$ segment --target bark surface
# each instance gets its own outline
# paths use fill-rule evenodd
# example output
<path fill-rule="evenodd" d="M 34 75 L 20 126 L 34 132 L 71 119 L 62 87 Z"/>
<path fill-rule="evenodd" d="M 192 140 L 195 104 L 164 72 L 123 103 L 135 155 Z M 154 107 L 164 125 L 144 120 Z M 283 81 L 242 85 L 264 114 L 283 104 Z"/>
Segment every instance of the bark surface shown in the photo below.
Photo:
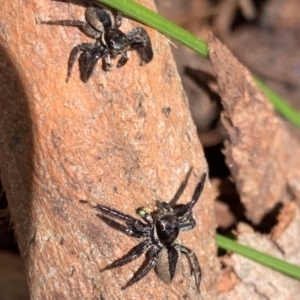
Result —
<path fill-rule="evenodd" d="M 178 203 L 188 203 L 196 185 L 207 168 L 177 71 L 166 38 L 153 30 L 146 28 L 151 38 L 155 57 L 151 63 L 141 67 L 138 55 L 134 51 L 125 67 L 107 72 L 103 71 L 99 62 L 90 80 L 85 84 L 80 81 L 77 62 L 74 67 L 70 80 L 66 84 L 67 63 L 71 49 L 79 43 L 91 41 L 76 28 L 40 25 L 39 20 L 84 19 L 84 7 L 60 2 L 24 1 L 3 1 L 1 10 L 0 55 L 0 105 L 1 175 L 25 268 L 32 299 L 132 299 L 181 299 L 211 299 L 215 296 L 218 268 L 214 239 L 215 221 L 209 185 L 207 181 L 202 195 L 194 210 L 197 225 L 195 229 L 181 235 L 181 242 L 195 251 L 203 272 L 200 295 L 196 293 L 194 278 L 190 274 L 187 260 L 182 255 L 180 271 L 170 285 L 165 285 L 152 271 L 143 280 L 124 291 L 120 290 L 144 261 L 144 256 L 123 267 L 101 273 L 98 270 L 126 253 L 139 242 L 109 227 L 98 218 L 95 211 L 79 202 L 81 198 L 109 206 L 131 215 L 135 215 L 135 208 L 143 206 L 153 209 L 157 199 L 171 200 L 186 177 L 189 170 L 193 168 L 185 189 L 181 192 Z M 125 18 L 121 27 L 123 31 L 129 30 L 138 24 Z M 154 10 L 153 3 L 146 1 L 139 1 Z"/>

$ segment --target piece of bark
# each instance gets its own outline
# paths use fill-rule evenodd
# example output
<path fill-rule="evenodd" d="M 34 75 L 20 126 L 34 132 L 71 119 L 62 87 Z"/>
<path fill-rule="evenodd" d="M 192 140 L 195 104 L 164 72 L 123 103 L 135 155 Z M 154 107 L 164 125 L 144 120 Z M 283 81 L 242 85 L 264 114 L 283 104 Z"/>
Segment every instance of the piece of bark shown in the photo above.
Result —
<path fill-rule="evenodd" d="M 294 202 L 290 202 L 282 208 L 278 217 L 278 223 L 274 229 L 272 233 L 271 238 L 276 244 L 279 249 L 284 253 L 286 259 L 291 263 L 298 265 L 300 265 L 300 242 L 298 237 L 300 236 L 300 211 L 298 206 Z"/>
<path fill-rule="evenodd" d="M 218 298 L 220 300 L 239 299 L 237 300 L 255 299 L 261 300 L 268 299 L 280 299 L 278 300 L 298 299 L 300 292 L 300 282 L 296 279 L 290 277 L 262 265 L 244 257 L 238 254 L 232 254 L 230 258 L 227 259 L 227 264 L 232 267 L 233 270 L 240 280 L 231 290 L 221 293 Z M 277 245 L 272 241 L 268 235 L 263 235 L 256 233 L 247 225 L 243 224 L 239 224 L 237 231 L 238 241 L 243 244 L 281 259 L 291 262 L 294 257 L 284 253 L 285 249 L 279 249 Z M 299 260 L 293 262 L 299 264 Z M 299 217 L 298 219 L 298 227 L 299 225 Z"/>
<path fill-rule="evenodd" d="M 297 280 L 254 262 L 241 256 L 233 253 L 230 257 L 226 257 L 222 260 L 224 265 L 226 266 L 225 270 L 231 270 L 231 272 L 222 272 L 220 283 L 224 284 L 219 286 L 220 294 L 218 300 L 235 299 L 285 299 L 298 299 L 300 291 L 300 282 Z M 270 235 L 261 235 L 255 232 L 245 224 L 239 224 L 237 234 L 239 242 L 279 258 L 296 265 L 300 265 L 300 246 L 299 239 L 294 237 L 299 236 L 300 220 L 300 211 L 296 203 L 290 202 L 282 208 L 278 217 L 278 223 Z M 238 275 L 239 281 L 228 280 L 235 278 Z M 229 285 L 229 289 L 225 290 Z"/>
<path fill-rule="evenodd" d="M 218 284 L 218 290 L 220 294 L 224 294 L 227 292 L 231 291 L 236 286 L 240 283 L 240 279 L 237 276 L 233 271 L 231 267 L 227 266 L 222 269 L 219 283 Z"/>
<path fill-rule="evenodd" d="M 0 132 L 1 148 L 0 157 L 2 178 L 21 253 L 23 257 L 32 299 L 142 299 L 183 299 L 213 298 L 216 292 L 218 267 L 214 237 L 215 223 L 212 200 L 207 180 L 202 196 L 193 211 L 198 225 L 194 230 L 181 234 L 181 242 L 194 250 L 198 257 L 203 272 L 201 295 L 196 293 L 194 278 L 190 273 L 187 260 L 182 257 L 182 267 L 170 285 L 166 285 L 151 271 L 143 280 L 124 291 L 120 290 L 144 261 L 144 256 L 125 266 L 102 273 L 98 270 L 126 253 L 139 242 L 109 227 L 96 216 L 96 211 L 80 203 L 80 199 L 92 200 L 134 216 L 136 207 L 146 206 L 152 209 L 158 198 L 168 201 L 173 197 L 192 167 L 192 172 L 186 187 L 180 196 L 179 203 L 189 203 L 195 187 L 201 176 L 207 169 L 202 148 L 199 143 L 196 132 L 167 41 L 162 35 L 147 27 L 154 51 L 154 60 L 141 68 L 137 54 L 133 51 L 125 67 L 107 72 L 102 71 L 100 61 L 87 84 L 80 82 L 77 62 L 75 65 L 69 83 L 65 83 L 69 53 L 74 46 L 85 41 L 92 41 L 76 28 L 38 24 L 39 20 L 84 19 L 84 7 L 58 2 L 24 1 L 12 2 L 7 0 L 2 2 L 0 39 L 1 43 L 0 78 L 1 123 Z M 140 25 L 125 18 L 121 29 L 125 31 Z M 140 2 L 154 8 L 154 4 L 146 0 Z"/>
<path fill-rule="evenodd" d="M 209 54 L 212 65 L 216 74 L 222 103 L 224 110 L 220 116 L 228 135 L 224 151 L 227 163 L 230 169 L 246 211 L 246 215 L 253 223 L 258 224 L 266 214 L 275 209 L 279 202 L 285 202 L 292 198 L 300 200 L 300 185 L 299 181 L 300 175 L 300 146 L 297 140 L 290 135 L 284 124 L 276 115 L 272 106 L 265 96 L 255 84 L 249 71 L 236 60 L 227 48 L 212 35 L 209 39 Z"/>

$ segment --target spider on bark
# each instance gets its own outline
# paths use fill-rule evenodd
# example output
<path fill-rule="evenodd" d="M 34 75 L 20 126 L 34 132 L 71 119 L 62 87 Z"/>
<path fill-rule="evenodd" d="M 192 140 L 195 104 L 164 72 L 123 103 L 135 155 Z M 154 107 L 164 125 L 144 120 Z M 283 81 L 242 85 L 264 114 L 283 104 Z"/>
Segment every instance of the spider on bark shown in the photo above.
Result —
<path fill-rule="evenodd" d="M 83 43 L 74 47 L 71 52 L 68 63 L 68 70 L 66 82 L 68 82 L 71 75 L 72 68 L 80 52 L 79 61 L 79 67 L 82 81 L 87 82 L 91 75 L 98 60 L 104 57 L 104 69 L 107 71 L 111 70 L 113 66 L 110 59 L 120 56 L 116 66 L 118 68 L 124 66 L 128 60 L 128 50 L 136 50 L 141 58 L 142 65 L 150 62 L 153 57 L 153 53 L 151 45 L 151 41 L 145 29 L 141 27 L 137 27 L 125 34 L 119 28 L 122 23 L 122 14 L 118 12 L 109 10 L 95 5 L 87 7 L 85 15 L 86 22 L 77 20 L 40 21 L 41 24 L 79 27 L 78 28 L 86 35 L 95 39 L 95 43 Z"/>
<path fill-rule="evenodd" d="M 81 203 L 86 203 L 100 212 L 97 216 L 107 224 L 113 228 L 133 237 L 146 239 L 133 248 L 125 255 L 103 268 L 100 272 L 122 266 L 136 259 L 148 250 L 148 259 L 147 263 L 137 270 L 132 277 L 122 289 L 123 290 L 134 284 L 147 275 L 149 271 L 155 267 L 156 273 L 161 280 L 168 284 L 171 282 L 175 275 L 180 252 L 185 254 L 189 261 L 191 271 L 194 275 L 197 290 L 200 294 L 201 271 L 196 254 L 191 250 L 178 242 L 178 233 L 193 229 L 196 225 L 192 211 L 202 192 L 206 178 L 205 172 L 196 187 L 190 202 L 186 204 L 177 204 L 172 207 L 169 203 L 158 201 L 156 205 L 158 209 L 150 213 L 145 209 L 140 209 L 138 213 L 144 222 L 131 216 L 111 208 L 84 200 L 80 200 Z M 123 224 L 115 220 L 123 221 Z"/>

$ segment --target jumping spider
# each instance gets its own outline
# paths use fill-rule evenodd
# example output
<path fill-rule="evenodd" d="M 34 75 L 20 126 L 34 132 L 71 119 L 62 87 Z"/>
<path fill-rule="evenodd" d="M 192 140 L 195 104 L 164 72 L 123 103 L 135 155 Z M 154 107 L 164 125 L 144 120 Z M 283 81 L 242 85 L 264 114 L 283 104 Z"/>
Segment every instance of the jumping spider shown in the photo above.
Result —
<path fill-rule="evenodd" d="M 156 205 L 158 209 L 150 213 L 145 209 L 140 209 L 139 214 L 144 221 L 134 218 L 119 211 L 99 204 L 89 202 L 85 200 L 80 200 L 80 202 L 88 204 L 102 213 L 96 215 L 111 227 L 131 236 L 146 239 L 140 243 L 129 251 L 126 255 L 110 264 L 100 271 L 103 271 L 122 266 L 136 259 L 140 256 L 147 250 L 148 259 L 147 263 L 137 270 L 133 276 L 122 289 L 123 290 L 142 279 L 154 267 L 159 278 L 167 284 L 171 282 L 175 275 L 180 252 L 186 255 L 189 261 L 191 272 L 194 273 L 196 287 L 198 292 L 200 292 L 201 270 L 196 256 L 194 252 L 188 248 L 180 244 L 178 238 L 179 233 L 185 231 L 193 229 L 196 225 L 193 215 L 192 209 L 197 202 L 203 190 L 206 177 L 206 173 L 204 173 L 200 181 L 196 187 L 191 201 L 186 204 L 178 204 L 171 207 L 168 203 L 158 201 Z M 123 221 L 125 225 L 118 222 L 115 219 Z"/>
<path fill-rule="evenodd" d="M 118 12 L 114 12 L 114 15 L 110 10 L 97 6 L 89 6 L 86 10 L 85 17 L 87 22 L 75 20 L 41 21 L 41 24 L 69 26 L 77 27 L 86 35 L 95 39 L 95 43 L 83 43 L 74 47 L 71 52 L 68 63 L 68 70 L 66 82 L 68 81 L 71 75 L 72 68 L 80 52 L 79 61 L 79 67 L 82 81 L 87 82 L 91 75 L 96 64 L 99 59 L 104 58 L 104 69 L 107 71 L 111 70 L 113 66 L 111 62 L 111 58 L 115 58 L 121 56 L 117 63 L 116 67 L 119 68 L 125 65 L 129 58 L 127 51 L 132 50 L 137 50 L 143 64 L 149 63 L 153 57 L 153 53 L 150 39 L 144 28 L 138 27 L 130 31 L 126 34 L 119 29 L 122 23 L 122 14 Z"/>

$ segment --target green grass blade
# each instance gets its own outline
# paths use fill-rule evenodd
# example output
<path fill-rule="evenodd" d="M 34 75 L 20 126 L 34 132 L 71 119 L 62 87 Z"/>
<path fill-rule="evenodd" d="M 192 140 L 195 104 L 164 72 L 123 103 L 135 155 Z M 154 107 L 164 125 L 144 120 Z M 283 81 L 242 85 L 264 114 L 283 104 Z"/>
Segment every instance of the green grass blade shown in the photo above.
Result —
<path fill-rule="evenodd" d="M 240 244 L 232 240 L 222 236 L 218 235 L 217 234 L 216 239 L 217 243 L 220 248 L 237 253 L 243 256 L 273 269 L 289 276 L 300 280 L 300 267 L 289 263 L 264 253 L 248 247 Z"/>
<path fill-rule="evenodd" d="M 206 42 L 200 39 L 154 12 L 143 6 L 131 0 L 97 0 L 100 2 L 117 10 L 122 12 L 126 15 L 143 23 L 170 37 L 188 47 L 204 57 L 208 57 L 208 50 Z M 300 114 L 289 105 L 280 97 L 272 91 L 256 78 L 255 80 L 258 85 L 266 94 L 269 97 L 270 101 L 278 112 L 292 123 L 298 127 L 300 127 Z"/>
<path fill-rule="evenodd" d="M 259 78 L 254 77 L 254 80 L 256 83 L 267 96 L 274 107 L 279 113 L 291 122 L 298 127 L 300 127 L 300 113 L 296 111 L 278 95 L 269 88 L 262 82 L 258 79 Z"/>

